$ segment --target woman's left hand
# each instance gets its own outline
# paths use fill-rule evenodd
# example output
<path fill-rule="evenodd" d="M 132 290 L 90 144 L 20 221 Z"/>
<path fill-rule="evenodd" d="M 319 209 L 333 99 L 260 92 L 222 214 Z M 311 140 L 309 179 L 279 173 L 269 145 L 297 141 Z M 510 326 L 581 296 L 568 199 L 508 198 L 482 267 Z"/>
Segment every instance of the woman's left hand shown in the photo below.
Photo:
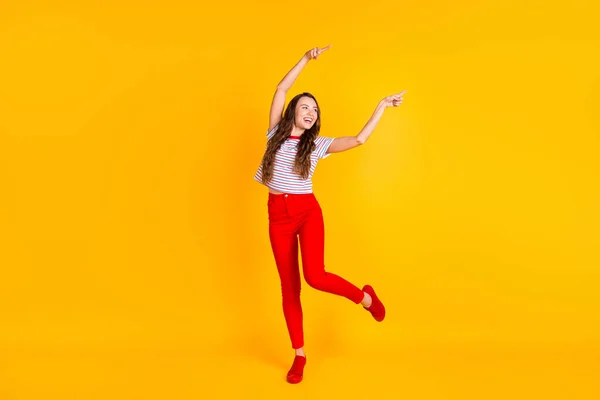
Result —
<path fill-rule="evenodd" d="M 381 102 L 385 107 L 397 107 L 401 104 L 403 100 L 403 96 L 407 91 L 405 90 L 397 94 L 388 96 L 384 98 Z"/>

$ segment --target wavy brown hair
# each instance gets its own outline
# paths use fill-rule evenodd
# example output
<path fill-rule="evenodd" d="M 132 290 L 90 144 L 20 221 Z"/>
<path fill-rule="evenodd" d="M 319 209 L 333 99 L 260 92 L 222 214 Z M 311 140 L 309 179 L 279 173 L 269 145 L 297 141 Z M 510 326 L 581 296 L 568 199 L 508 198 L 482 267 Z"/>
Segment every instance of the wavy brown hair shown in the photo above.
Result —
<path fill-rule="evenodd" d="M 295 112 L 298 101 L 303 97 L 308 97 L 314 100 L 317 105 L 317 117 L 313 126 L 302 134 L 299 141 L 293 171 L 298 174 L 304 179 L 307 179 L 310 171 L 311 161 L 311 153 L 317 148 L 314 142 L 320 131 L 321 112 L 316 99 L 312 94 L 305 92 L 295 96 L 289 103 L 280 122 L 277 130 L 273 136 L 268 140 L 267 145 L 262 161 L 262 183 L 268 183 L 273 177 L 274 162 L 276 153 L 291 134 L 295 121 Z"/>

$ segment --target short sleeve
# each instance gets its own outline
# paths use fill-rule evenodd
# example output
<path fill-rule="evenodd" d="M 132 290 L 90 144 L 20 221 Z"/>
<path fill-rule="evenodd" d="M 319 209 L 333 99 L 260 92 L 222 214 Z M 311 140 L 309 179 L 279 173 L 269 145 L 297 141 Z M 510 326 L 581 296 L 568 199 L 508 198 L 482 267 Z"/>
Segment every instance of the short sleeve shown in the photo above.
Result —
<path fill-rule="evenodd" d="M 331 153 L 327 154 L 327 151 L 332 142 L 336 139 L 334 138 L 319 136 L 315 139 L 316 148 L 315 152 L 318 158 L 318 159 L 325 158 L 331 155 Z"/>
<path fill-rule="evenodd" d="M 267 139 L 269 139 L 274 135 L 277 130 L 279 126 L 279 124 L 276 125 L 276 126 L 271 129 L 271 130 L 267 132 Z"/>

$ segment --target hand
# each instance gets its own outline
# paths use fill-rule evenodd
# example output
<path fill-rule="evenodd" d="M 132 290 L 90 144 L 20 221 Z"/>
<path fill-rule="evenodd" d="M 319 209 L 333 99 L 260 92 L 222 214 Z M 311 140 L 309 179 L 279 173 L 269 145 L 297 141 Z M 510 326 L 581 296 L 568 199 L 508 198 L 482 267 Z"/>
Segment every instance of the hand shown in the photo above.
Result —
<path fill-rule="evenodd" d="M 381 102 L 385 107 L 397 107 L 401 104 L 403 100 L 403 96 L 407 91 L 405 90 L 397 94 L 385 97 Z"/>
<path fill-rule="evenodd" d="M 318 56 L 327 50 L 331 47 L 331 44 L 324 48 L 320 48 L 316 47 L 310 50 L 309 50 L 305 53 L 305 57 L 309 58 L 307 59 L 309 60 L 314 59 L 318 59 Z"/>

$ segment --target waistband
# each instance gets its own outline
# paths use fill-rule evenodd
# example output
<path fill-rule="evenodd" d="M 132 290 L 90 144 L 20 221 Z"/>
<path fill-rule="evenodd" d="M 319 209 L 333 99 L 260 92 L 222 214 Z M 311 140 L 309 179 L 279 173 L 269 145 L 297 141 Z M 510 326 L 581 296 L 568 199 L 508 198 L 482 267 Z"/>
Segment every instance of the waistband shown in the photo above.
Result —
<path fill-rule="evenodd" d="M 269 199 L 290 198 L 290 197 L 297 198 L 306 198 L 315 197 L 314 193 L 295 194 L 293 193 L 273 194 L 275 193 L 268 192 L 269 195 Z"/>

